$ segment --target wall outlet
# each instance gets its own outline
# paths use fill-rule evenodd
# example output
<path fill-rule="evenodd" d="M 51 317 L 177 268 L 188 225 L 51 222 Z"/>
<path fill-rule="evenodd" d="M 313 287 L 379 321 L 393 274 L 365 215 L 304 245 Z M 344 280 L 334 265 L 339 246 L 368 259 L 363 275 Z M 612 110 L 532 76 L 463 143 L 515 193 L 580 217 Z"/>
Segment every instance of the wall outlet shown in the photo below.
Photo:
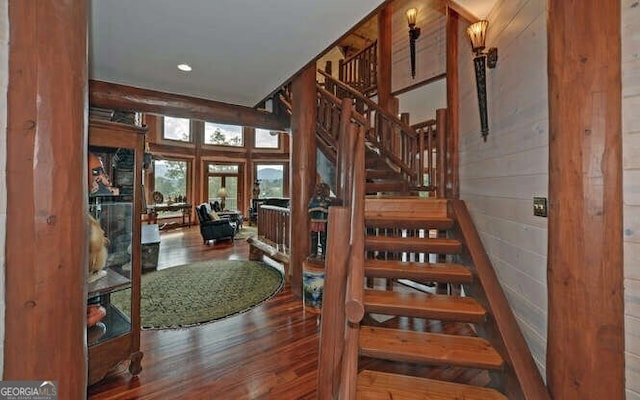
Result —
<path fill-rule="evenodd" d="M 533 210 L 534 216 L 547 217 L 547 198 L 543 197 L 534 197 L 533 200 Z"/>

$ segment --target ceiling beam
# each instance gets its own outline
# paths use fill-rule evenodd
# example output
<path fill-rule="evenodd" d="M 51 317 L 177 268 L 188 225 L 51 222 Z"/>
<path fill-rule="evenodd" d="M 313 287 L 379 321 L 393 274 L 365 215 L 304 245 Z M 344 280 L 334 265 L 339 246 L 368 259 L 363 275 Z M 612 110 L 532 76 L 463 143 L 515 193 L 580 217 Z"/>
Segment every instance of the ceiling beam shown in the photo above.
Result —
<path fill-rule="evenodd" d="M 125 111 L 142 112 L 182 118 L 197 119 L 205 121 L 231 125 L 246 126 L 271 130 L 284 130 L 288 127 L 288 123 L 272 113 L 262 110 L 210 100 L 168 93 L 101 81 L 89 80 L 89 106 Z"/>

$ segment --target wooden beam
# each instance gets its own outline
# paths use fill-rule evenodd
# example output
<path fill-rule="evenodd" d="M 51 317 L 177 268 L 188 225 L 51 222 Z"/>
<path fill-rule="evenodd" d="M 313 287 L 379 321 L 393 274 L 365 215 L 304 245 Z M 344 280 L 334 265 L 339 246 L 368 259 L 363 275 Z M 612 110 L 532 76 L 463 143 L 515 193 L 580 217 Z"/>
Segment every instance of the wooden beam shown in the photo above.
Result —
<path fill-rule="evenodd" d="M 621 51 L 621 2 L 597 0 L 574 2 L 552 0 L 547 3 L 549 104 L 549 211 L 548 234 L 548 305 L 547 381 L 553 399 L 625 399 L 622 216 Z"/>
<path fill-rule="evenodd" d="M 127 111 L 133 111 L 151 113 L 176 117 L 195 119 L 225 124 L 254 127 L 272 130 L 285 130 L 288 126 L 287 122 L 280 119 L 272 113 L 262 110 L 210 100 L 162 92 L 101 81 L 89 80 L 89 102 L 91 106 Z"/>
<path fill-rule="evenodd" d="M 292 127 L 291 139 L 292 143 L 291 161 L 292 169 L 290 174 L 291 190 L 291 274 L 291 291 L 298 296 L 302 295 L 302 262 L 309 255 L 310 245 L 310 225 L 308 213 L 308 206 L 316 181 L 316 143 L 315 138 L 316 116 L 316 66 L 311 65 L 292 81 L 293 102 Z"/>
<path fill-rule="evenodd" d="M 86 399 L 87 369 L 86 317 L 87 234 L 87 168 L 86 159 L 87 129 L 85 118 L 88 109 L 86 99 L 88 74 L 86 58 L 88 1 L 51 0 L 44 2 L 9 0 L 8 5 L 10 34 L 7 121 L 6 208 L 5 323 L 3 380 L 57 380 L 59 399 Z"/>

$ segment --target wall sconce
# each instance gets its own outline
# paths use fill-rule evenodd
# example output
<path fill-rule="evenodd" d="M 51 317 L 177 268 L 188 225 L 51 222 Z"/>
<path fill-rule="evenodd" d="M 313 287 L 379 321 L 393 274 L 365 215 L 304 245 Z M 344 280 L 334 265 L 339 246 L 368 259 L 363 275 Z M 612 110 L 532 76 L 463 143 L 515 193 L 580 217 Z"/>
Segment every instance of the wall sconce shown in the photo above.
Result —
<path fill-rule="evenodd" d="M 495 68 L 497 63 L 498 55 L 497 48 L 493 47 L 484 52 L 485 47 L 486 31 L 488 24 L 488 20 L 482 20 L 470 25 L 466 30 L 471 42 L 472 49 L 475 55 L 474 60 L 474 64 L 478 99 L 482 136 L 485 142 L 489 133 L 487 106 L 486 81 L 486 65 L 490 68 Z"/>
<path fill-rule="evenodd" d="M 411 73 L 412 79 L 415 79 L 415 56 L 416 58 L 415 49 L 415 42 L 419 37 L 421 31 L 419 27 L 416 27 L 416 23 L 418 10 L 415 8 L 411 8 L 406 11 L 406 15 L 409 28 L 410 55 L 411 69 Z"/>
<path fill-rule="evenodd" d="M 220 206 L 222 211 L 226 210 L 225 209 L 225 200 L 228 195 L 227 191 L 225 187 L 221 187 L 218 191 L 218 196 L 220 199 Z"/>

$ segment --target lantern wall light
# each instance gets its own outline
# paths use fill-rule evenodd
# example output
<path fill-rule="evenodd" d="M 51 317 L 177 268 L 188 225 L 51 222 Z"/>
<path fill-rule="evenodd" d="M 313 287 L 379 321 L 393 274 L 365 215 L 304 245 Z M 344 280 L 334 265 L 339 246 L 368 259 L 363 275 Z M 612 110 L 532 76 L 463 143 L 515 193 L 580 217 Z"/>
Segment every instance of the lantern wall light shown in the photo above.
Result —
<path fill-rule="evenodd" d="M 419 38 L 421 31 L 419 27 L 416 27 L 416 25 L 418 10 L 415 8 L 411 8 L 406 11 L 406 15 L 409 28 L 410 57 L 411 69 L 411 73 L 412 79 L 415 79 L 415 64 L 416 52 L 415 41 Z"/>
<path fill-rule="evenodd" d="M 497 47 L 490 48 L 485 52 L 485 46 L 486 32 L 488 25 L 488 20 L 481 20 L 470 25 L 467 29 L 467 33 L 470 39 L 473 53 L 474 53 L 474 63 L 479 110 L 481 126 L 481 133 L 485 143 L 489 134 L 487 104 L 486 81 L 486 67 L 495 68 L 497 64 L 498 56 Z"/>

